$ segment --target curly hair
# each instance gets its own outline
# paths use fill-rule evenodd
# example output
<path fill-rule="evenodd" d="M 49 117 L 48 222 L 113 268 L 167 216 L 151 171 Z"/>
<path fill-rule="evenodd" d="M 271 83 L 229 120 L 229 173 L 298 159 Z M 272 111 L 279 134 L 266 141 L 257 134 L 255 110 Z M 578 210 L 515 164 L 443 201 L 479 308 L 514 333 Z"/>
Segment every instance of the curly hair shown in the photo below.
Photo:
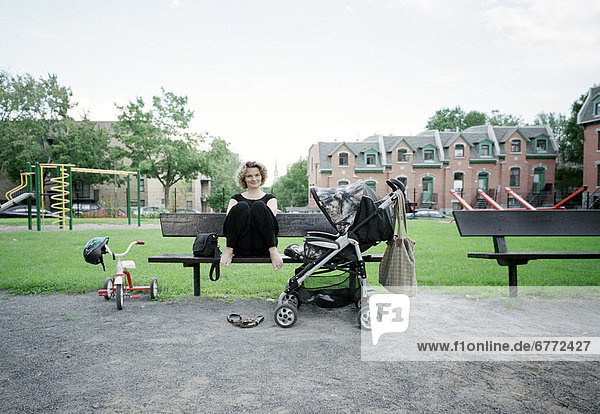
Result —
<path fill-rule="evenodd" d="M 267 171 L 266 167 L 262 164 L 258 162 L 254 161 L 247 161 L 239 167 L 235 177 L 237 182 L 238 186 L 245 190 L 248 188 L 245 179 L 248 168 L 258 168 L 261 175 L 261 186 L 264 185 L 267 178 Z"/>

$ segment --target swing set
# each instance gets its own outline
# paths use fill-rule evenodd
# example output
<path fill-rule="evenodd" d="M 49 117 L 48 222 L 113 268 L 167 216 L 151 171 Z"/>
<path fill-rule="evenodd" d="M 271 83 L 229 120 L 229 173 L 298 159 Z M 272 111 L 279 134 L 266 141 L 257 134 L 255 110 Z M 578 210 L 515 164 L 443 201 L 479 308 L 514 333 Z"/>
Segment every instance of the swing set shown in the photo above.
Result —
<path fill-rule="evenodd" d="M 27 199 L 28 213 L 28 228 L 32 231 L 32 198 L 35 198 L 37 231 L 41 231 L 44 227 L 45 223 L 43 212 L 45 203 L 44 196 L 49 196 L 51 201 L 50 206 L 52 213 L 52 225 L 57 225 L 63 230 L 72 230 L 73 226 L 72 197 L 72 173 L 81 173 L 108 174 L 126 176 L 127 192 L 127 210 L 128 224 L 131 224 L 131 216 L 130 176 L 135 175 L 137 179 L 137 226 L 141 226 L 140 201 L 140 169 L 136 172 L 101 169 L 81 168 L 71 164 L 44 164 L 36 163 L 33 170 L 31 164 L 27 162 L 27 171 L 20 174 L 20 185 L 7 192 L 6 197 L 8 201 L 0 206 L 0 211 Z M 45 188 L 43 177 L 46 171 L 51 171 L 55 174 L 50 180 L 49 188 Z"/>

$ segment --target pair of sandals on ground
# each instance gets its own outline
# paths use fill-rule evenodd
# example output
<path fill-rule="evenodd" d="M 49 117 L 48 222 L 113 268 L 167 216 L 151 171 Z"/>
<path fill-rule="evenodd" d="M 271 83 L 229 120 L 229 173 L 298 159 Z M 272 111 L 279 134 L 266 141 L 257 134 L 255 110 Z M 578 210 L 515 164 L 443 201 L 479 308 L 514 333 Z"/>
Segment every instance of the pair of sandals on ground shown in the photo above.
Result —
<path fill-rule="evenodd" d="M 243 318 L 240 314 L 232 313 L 227 318 L 228 322 L 229 322 L 236 326 L 243 328 L 249 328 L 254 327 L 261 323 L 264 319 L 264 315 L 260 315 L 256 317 Z"/>

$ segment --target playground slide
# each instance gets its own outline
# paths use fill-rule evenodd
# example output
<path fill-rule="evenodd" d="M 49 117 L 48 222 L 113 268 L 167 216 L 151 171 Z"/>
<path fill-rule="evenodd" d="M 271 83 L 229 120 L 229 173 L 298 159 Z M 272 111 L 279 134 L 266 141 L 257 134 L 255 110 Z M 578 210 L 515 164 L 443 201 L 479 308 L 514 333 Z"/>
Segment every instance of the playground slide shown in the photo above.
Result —
<path fill-rule="evenodd" d="M 0 211 L 4 211 L 4 210 L 17 204 L 21 201 L 26 199 L 29 197 L 34 197 L 34 193 L 23 193 L 13 199 L 8 201 L 5 203 L 0 205 Z"/>

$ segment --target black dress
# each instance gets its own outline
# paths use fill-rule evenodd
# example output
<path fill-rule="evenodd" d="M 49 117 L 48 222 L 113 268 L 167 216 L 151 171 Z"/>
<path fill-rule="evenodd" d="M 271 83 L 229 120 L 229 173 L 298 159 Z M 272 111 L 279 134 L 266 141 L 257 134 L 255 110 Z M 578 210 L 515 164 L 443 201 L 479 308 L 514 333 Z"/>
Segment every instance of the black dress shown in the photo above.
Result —
<path fill-rule="evenodd" d="M 269 257 L 269 247 L 276 247 L 278 242 L 277 238 L 279 229 L 276 218 L 271 210 L 267 205 L 268 200 L 275 198 L 274 194 L 266 194 L 261 199 L 255 200 L 250 200 L 245 198 L 240 194 L 236 194 L 231 197 L 239 203 L 233 206 L 227 215 L 224 224 L 224 232 L 227 242 L 227 247 L 233 248 L 235 255 L 249 257 Z"/>

